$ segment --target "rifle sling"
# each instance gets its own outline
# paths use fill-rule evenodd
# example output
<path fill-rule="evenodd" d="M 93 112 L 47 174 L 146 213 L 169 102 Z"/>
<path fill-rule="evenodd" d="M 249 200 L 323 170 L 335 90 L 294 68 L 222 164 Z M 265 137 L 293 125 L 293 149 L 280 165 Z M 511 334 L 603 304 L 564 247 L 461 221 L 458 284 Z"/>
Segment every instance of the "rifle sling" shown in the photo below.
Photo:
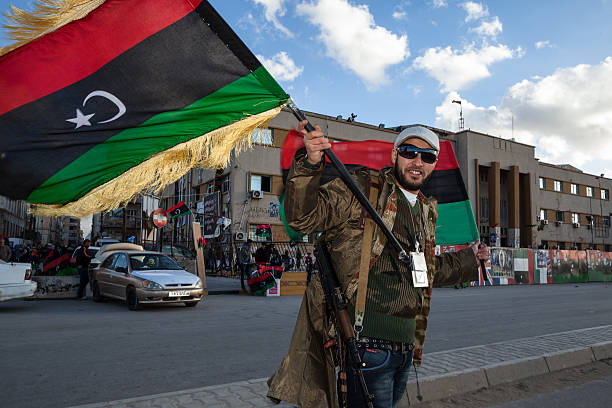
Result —
<path fill-rule="evenodd" d="M 371 217 L 365 218 L 364 230 L 361 249 L 361 256 L 359 270 L 359 278 L 355 309 L 355 323 L 354 327 L 356 339 L 358 339 L 363 326 L 368 281 L 371 257 L 371 252 L 374 228 L 375 224 Z M 372 185 L 369 177 L 366 183 L 366 188 L 371 204 L 372 202 L 375 207 L 379 192 L 378 185 Z"/>

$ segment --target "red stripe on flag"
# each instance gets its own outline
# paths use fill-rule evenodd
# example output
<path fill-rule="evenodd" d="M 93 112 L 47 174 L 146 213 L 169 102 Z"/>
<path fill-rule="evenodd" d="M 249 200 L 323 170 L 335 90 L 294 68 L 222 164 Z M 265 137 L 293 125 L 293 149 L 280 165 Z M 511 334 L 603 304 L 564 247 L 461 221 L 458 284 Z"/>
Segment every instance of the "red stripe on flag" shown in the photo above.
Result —
<path fill-rule="evenodd" d="M 202 0 L 156 0 L 136 1 L 108 0 L 88 15 L 0 57 L 0 90 L 10 90 L 10 95 L 4 95 L 0 100 L 0 115 L 50 94 L 87 77 L 121 54 L 157 32 L 181 19 L 194 10 Z"/>
<path fill-rule="evenodd" d="M 389 142 L 374 140 L 368 140 L 364 141 L 336 142 L 332 143 L 332 150 L 344 164 L 362 165 L 372 169 L 380 169 L 386 166 L 392 165 L 391 158 L 391 152 L 393 148 L 393 143 Z M 304 146 L 302 134 L 294 130 L 290 130 L 286 139 L 281 154 L 281 169 L 288 170 L 295 154 L 298 149 Z M 435 170 L 446 170 L 455 169 L 459 167 L 450 141 L 440 141 L 440 152 Z"/>
<path fill-rule="evenodd" d="M 168 213 L 170 213 L 174 210 L 178 208 L 179 208 L 184 205 L 184 203 L 183 201 L 179 201 L 176 205 L 167 210 Z"/>

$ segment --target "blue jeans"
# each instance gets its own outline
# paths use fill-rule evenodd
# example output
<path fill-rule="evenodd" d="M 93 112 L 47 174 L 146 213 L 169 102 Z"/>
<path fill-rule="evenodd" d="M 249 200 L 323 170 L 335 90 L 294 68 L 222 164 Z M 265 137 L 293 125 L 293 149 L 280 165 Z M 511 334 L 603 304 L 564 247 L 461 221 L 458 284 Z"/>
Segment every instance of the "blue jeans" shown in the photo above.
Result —
<path fill-rule="evenodd" d="M 395 351 L 365 348 L 359 349 L 360 357 L 365 364 L 363 372 L 369 393 L 374 395 L 373 405 L 377 408 L 392 408 L 396 407 L 405 391 L 409 375 L 409 371 L 412 361 L 412 351 Z M 362 390 L 358 379 L 354 374 L 352 369 L 347 368 L 347 384 L 348 390 L 347 399 L 349 408 L 361 407 L 365 407 Z"/>

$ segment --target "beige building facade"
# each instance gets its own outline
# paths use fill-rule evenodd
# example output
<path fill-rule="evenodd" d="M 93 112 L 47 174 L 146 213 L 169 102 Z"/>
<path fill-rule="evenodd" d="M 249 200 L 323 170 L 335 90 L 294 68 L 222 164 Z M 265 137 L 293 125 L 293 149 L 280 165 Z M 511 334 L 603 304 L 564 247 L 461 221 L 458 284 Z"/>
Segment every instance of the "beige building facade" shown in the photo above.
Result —
<path fill-rule="evenodd" d="M 429 127 L 453 145 L 482 239 L 493 245 L 515 247 L 582 249 L 593 248 L 610 251 L 612 240 L 609 232 L 612 207 L 609 196 L 612 185 L 612 179 L 584 173 L 570 166 L 559 166 L 540 162 L 535 156 L 536 147 L 470 130 L 455 132 Z M 253 137 L 254 147 L 232 158 L 230 164 L 222 173 L 203 169 L 195 169 L 167 189 L 162 198 L 162 206 L 167 209 L 182 199 L 195 213 L 174 226 L 175 241 L 190 245 L 190 221 L 201 221 L 205 216 L 198 213 L 198 202 L 205 200 L 217 202 L 214 213 L 206 215 L 209 224 L 222 217 L 231 220 L 231 224 L 225 231 L 221 228 L 219 239 L 229 244 L 238 244 L 248 238 L 259 240 L 255 233 L 257 225 L 270 224 L 272 231 L 272 241 L 289 241 L 281 222 L 279 208 L 283 185 L 280 161 L 281 148 L 289 131 L 297 126 L 297 121 L 290 112 L 285 110 L 269 123 L 269 128 L 255 133 Z M 332 139 L 340 141 L 381 140 L 392 142 L 403 127 L 385 128 L 314 113 L 305 113 L 312 123 L 321 126 L 322 131 Z"/>

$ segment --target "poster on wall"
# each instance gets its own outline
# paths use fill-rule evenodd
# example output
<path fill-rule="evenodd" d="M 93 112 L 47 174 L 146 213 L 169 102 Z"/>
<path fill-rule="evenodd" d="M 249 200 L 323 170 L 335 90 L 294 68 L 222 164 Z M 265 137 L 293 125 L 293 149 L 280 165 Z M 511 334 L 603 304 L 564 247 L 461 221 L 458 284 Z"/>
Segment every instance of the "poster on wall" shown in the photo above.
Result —
<path fill-rule="evenodd" d="M 269 205 L 269 217 L 272 218 L 279 218 L 280 214 L 280 203 L 271 202 Z"/>
<path fill-rule="evenodd" d="M 219 192 L 215 192 L 204 196 L 202 201 L 203 205 L 203 214 L 204 214 L 202 219 L 203 233 L 204 236 L 212 236 L 215 232 L 217 224 L 217 220 L 219 215 Z"/>
<path fill-rule="evenodd" d="M 534 250 L 535 265 L 534 282 L 536 284 L 545 284 L 552 283 L 552 274 L 550 261 L 549 254 L 549 250 Z"/>
<path fill-rule="evenodd" d="M 588 251 L 588 280 L 591 282 L 608 282 L 612 281 L 612 252 Z"/>
<path fill-rule="evenodd" d="M 533 283 L 533 275 L 529 273 L 529 249 L 514 249 L 513 254 L 514 274 L 515 284 L 528 284 Z"/>
<path fill-rule="evenodd" d="M 491 249 L 491 275 L 495 285 L 503 285 L 514 284 L 514 279 L 513 256 L 512 249 L 495 247 Z"/>
<path fill-rule="evenodd" d="M 571 283 L 588 282 L 588 272 L 586 258 L 586 251 L 570 250 L 550 250 L 552 277 L 553 283 Z"/>

